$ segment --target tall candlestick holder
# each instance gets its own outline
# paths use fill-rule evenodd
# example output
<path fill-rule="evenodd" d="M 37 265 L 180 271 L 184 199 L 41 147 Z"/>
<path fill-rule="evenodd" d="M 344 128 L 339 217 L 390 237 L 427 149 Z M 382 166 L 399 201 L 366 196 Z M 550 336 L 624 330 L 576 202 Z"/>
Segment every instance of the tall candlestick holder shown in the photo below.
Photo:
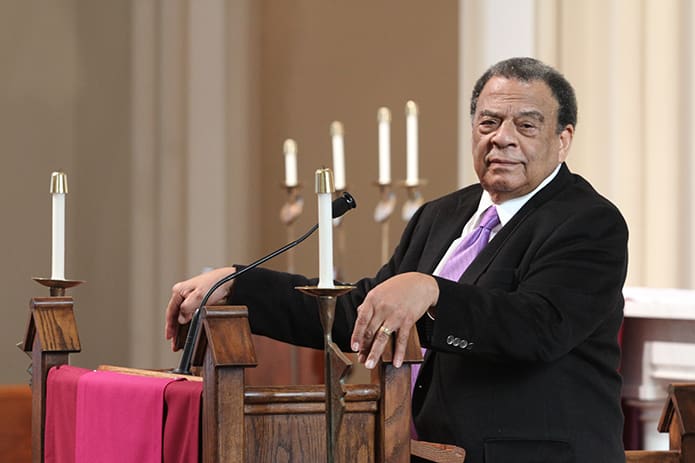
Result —
<path fill-rule="evenodd" d="M 342 270 L 342 266 L 344 265 L 346 258 L 346 240 L 345 231 L 342 225 L 342 217 L 337 217 L 332 221 L 335 232 L 336 247 L 338 256 L 334 271 L 334 279 L 339 281 L 343 280 L 344 276 Z M 341 197 L 348 187 L 342 188 L 344 189 L 336 190 L 334 194 L 334 198 Z"/>
<path fill-rule="evenodd" d="M 35 297 L 31 299 L 30 304 L 31 318 L 27 333 L 35 331 L 36 327 L 34 317 L 46 307 L 60 306 L 61 317 L 53 321 L 60 325 L 60 329 L 55 334 L 59 341 L 64 341 L 76 352 L 80 350 L 79 340 L 76 333 L 69 329 L 70 323 L 74 318 L 72 297 L 66 297 L 66 290 L 85 282 L 80 280 L 68 280 L 34 277 L 33 280 L 48 288 L 50 297 Z M 26 353 L 31 360 L 26 370 L 30 377 L 29 385 L 37 384 L 43 388 L 45 383 L 45 378 L 36 377 L 33 364 L 48 364 L 55 355 L 46 360 L 45 356 L 35 344 L 39 340 L 34 336 L 27 336 L 31 338 L 17 344 L 18 348 Z"/>
<path fill-rule="evenodd" d="M 376 223 L 380 224 L 381 238 L 381 261 L 382 265 L 386 263 L 390 255 L 389 236 L 389 221 L 395 209 L 396 201 L 396 196 L 391 187 L 391 183 L 377 183 L 380 194 L 380 199 L 375 208 L 374 215 L 374 219 Z"/>
<path fill-rule="evenodd" d="M 286 201 L 280 209 L 280 221 L 284 224 L 286 231 L 286 241 L 291 243 L 295 238 L 295 229 L 294 225 L 296 221 L 301 215 L 303 211 L 304 200 L 300 194 L 301 184 L 289 185 L 285 183 L 283 186 L 287 194 Z M 299 352 L 297 346 L 289 346 L 290 378 L 292 384 L 299 384 Z M 295 250 L 291 249 L 286 252 L 287 264 L 287 273 L 295 273 Z"/>
<path fill-rule="evenodd" d="M 402 208 L 402 219 L 407 222 L 411 219 L 417 210 L 421 207 L 424 202 L 424 199 L 420 190 L 424 186 L 428 183 L 423 179 L 419 179 L 414 182 L 402 182 L 401 184 L 406 188 L 407 198 Z"/>
<path fill-rule="evenodd" d="M 280 209 L 280 221 L 285 225 L 286 231 L 287 243 L 295 239 L 295 233 L 294 224 L 301 215 L 303 211 L 304 200 L 300 194 L 301 185 L 289 185 L 285 184 L 283 187 L 287 193 L 286 201 Z M 290 249 L 287 253 L 287 271 L 294 274 L 295 268 L 295 253 L 294 249 Z"/>
<path fill-rule="evenodd" d="M 44 286 L 49 288 L 49 293 L 51 297 L 61 297 L 66 295 L 66 289 L 74 287 L 84 282 L 85 281 L 79 280 L 72 280 L 44 278 L 38 277 L 31 278 L 38 283 Z"/>
<path fill-rule="evenodd" d="M 328 463 L 337 463 L 338 458 L 336 445 L 344 412 L 344 395 L 343 384 L 352 367 L 352 362 L 338 347 L 332 340 L 332 330 L 334 322 L 337 297 L 345 294 L 352 290 L 354 286 L 344 285 L 331 288 L 322 288 L 315 286 L 295 287 L 302 293 L 316 297 L 318 301 L 320 320 L 323 328 L 324 344 L 324 368 L 326 423 L 326 454 Z"/>

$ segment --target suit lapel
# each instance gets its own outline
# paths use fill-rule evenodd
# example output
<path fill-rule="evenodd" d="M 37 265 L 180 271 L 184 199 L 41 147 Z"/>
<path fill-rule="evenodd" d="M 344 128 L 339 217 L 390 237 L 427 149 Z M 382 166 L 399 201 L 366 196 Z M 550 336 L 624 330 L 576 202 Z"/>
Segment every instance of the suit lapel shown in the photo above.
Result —
<path fill-rule="evenodd" d="M 555 178 L 544 188 L 532 197 L 497 234 L 474 260 L 460 278 L 459 282 L 470 284 L 474 284 L 482 273 L 486 270 L 499 252 L 526 220 L 535 210 L 563 189 L 568 184 L 571 179 L 571 175 L 565 163 L 563 163 L 560 170 Z"/>
<path fill-rule="evenodd" d="M 479 185 L 474 185 L 467 188 L 470 192 L 462 192 L 459 200 L 454 210 L 443 210 L 439 212 L 433 223 L 431 234 L 427 239 L 426 246 L 422 255 L 419 266 L 419 271 L 426 273 L 432 274 L 450 246 L 453 241 L 460 236 L 464 226 L 477 209 L 482 191 Z"/>

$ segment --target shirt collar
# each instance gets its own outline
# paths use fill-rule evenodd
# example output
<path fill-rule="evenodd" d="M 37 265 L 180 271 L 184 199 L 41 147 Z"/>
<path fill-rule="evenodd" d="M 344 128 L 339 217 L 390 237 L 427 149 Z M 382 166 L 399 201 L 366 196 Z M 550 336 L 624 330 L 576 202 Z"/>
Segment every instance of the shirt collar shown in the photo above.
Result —
<path fill-rule="evenodd" d="M 501 226 L 503 226 L 512 219 L 513 216 L 539 191 L 554 179 L 560 170 L 561 164 L 558 165 L 534 190 L 522 196 L 508 200 L 499 204 L 494 204 L 488 192 L 484 190 L 481 197 L 475 216 L 481 215 L 489 206 L 495 205 L 496 206 Z"/>

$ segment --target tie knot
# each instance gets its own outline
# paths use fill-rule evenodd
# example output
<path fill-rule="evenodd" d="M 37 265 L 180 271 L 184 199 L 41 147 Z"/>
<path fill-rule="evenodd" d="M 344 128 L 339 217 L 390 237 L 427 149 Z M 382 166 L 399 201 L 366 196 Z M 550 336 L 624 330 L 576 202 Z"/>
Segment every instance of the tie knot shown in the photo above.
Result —
<path fill-rule="evenodd" d="M 488 230 L 491 230 L 499 224 L 500 222 L 495 206 L 490 206 L 483 214 L 480 222 L 479 227 L 484 228 Z"/>

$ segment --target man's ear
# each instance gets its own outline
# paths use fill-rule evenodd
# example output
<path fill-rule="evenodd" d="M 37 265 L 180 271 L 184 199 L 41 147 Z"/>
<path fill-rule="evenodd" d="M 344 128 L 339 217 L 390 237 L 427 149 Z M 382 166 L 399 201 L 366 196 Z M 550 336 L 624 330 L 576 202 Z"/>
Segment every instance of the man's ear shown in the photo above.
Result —
<path fill-rule="evenodd" d="M 559 161 L 564 162 L 568 156 L 572 141 L 574 132 L 574 128 L 572 124 L 568 124 L 562 131 L 558 136 L 560 142 L 559 153 Z"/>

